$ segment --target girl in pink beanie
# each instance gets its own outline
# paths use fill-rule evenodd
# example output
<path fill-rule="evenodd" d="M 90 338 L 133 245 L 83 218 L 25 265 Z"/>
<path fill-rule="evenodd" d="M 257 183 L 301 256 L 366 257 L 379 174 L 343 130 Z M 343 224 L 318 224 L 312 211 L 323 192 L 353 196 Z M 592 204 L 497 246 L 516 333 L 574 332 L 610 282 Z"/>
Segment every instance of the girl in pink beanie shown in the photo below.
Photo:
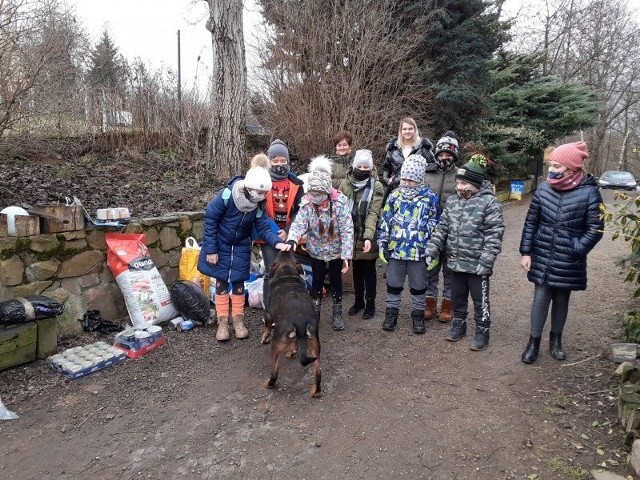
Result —
<path fill-rule="evenodd" d="M 531 322 L 529 342 L 521 358 L 522 362 L 529 364 L 537 359 L 543 330 L 551 305 L 551 325 L 549 341 L 550 353 L 556 360 L 566 360 L 566 353 L 562 346 L 561 339 L 568 313 L 571 290 L 585 290 L 587 284 L 586 257 L 602 237 L 604 225 L 600 215 L 601 196 L 593 176 L 584 172 L 584 161 L 588 156 L 587 146 L 583 141 L 561 145 L 553 150 L 549 158 L 547 179 L 534 193 L 525 222 L 520 245 L 521 265 L 526 272 L 529 280 L 535 284 L 534 298 L 531 310 Z"/>

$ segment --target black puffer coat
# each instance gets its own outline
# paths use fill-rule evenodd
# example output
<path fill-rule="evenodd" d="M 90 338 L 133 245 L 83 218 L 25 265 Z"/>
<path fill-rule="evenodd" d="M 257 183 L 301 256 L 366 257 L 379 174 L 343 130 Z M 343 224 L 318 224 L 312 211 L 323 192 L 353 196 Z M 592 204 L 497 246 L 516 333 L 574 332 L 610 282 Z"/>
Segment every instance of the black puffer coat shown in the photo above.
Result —
<path fill-rule="evenodd" d="M 401 168 L 405 158 L 403 154 L 402 149 L 396 138 L 391 140 L 387 145 L 386 150 L 386 154 L 383 166 L 382 177 L 383 184 L 388 188 L 387 194 L 399 186 Z M 437 165 L 435 161 L 435 157 L 432 150 L 433 146 L 430 140 L 422 136 L 420 144 L 412 149 L 410 154 L 418 154 L 423 156 L 427 161 L 427 172 L 433 171 L 437 171 Z"/>
<path fill-rule="evenodd" d="M 586 257 L 603 236 L 604 223 L 600 216 L 600 206 L 602 199 L 594 178 L 588 174 L 579 186 L 571 190 L 555 190 L 546 181 L 537 189 L 531 201 L 524 225 L 520 246 L 520 254 L 531 256 L 531 267 L 527 278 L 537 285 L 543 285 L 554 288 L 573 290 L 585 290 L 587 282 L 586 265 Z"/>

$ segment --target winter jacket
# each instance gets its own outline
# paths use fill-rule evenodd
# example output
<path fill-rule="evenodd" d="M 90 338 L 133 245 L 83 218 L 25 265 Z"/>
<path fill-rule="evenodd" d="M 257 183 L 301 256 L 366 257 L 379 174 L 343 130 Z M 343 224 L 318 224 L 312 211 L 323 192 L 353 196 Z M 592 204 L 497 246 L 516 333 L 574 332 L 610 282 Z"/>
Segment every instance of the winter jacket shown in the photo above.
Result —
<path fill-rule="evenodd" d="M 301 200 L 304 194 L 304 184 L 294 173 L 289 173 L 288 177 L 289 183 L 289 190 L 286 207 L 287 213 L 287 219 L 285 225 L 277 224 L 277 228 L 276 233 L 280 230 L 288 231 L 292 220 L 296 215 L 300 205 Z M 265 212 L 271 220 L 275 215 L 273 189 L 267 193 L 264 204 L 265 206 Z M 256 231 L 252 231 L 252 237 L 256 240 L 253 242 L 257 245 L 262 245 L 266 242 L 260 238 Z"/>
<path fill-rule="evenodd" d="M 260 207 L 246 213 L 242 212 L 236 207 L 232 195 L 225 199 L 222 194 L 226 189 L 221 189 L 206 207 L 204 219 L 204 236 L 198 263 L 198 271 L 204 274 L 223 281 L 234 282 L 244 281 L 249 279 L 251 250 L 252 246 L 251 237 L 252 226 L 255 226 L 260 237 L 265 239 L 266 243 L 273 246 L 280 241 L 277 235 L 270 227 L 272 222 Z M 215 265 L 207 262 L 206 255 L 218 253 L 218 261 Z M 234 183 L 244 177 L 233 177 L 226 187 L 231 190 Z"/>
<path fill-rule="evenodd" d="M 448 198 L 437 226 L 427 247 L 427 257 L 438 258 L 439 252 L 445 251 L 448 267 L 451 271 L 463 273 L 476 273 L 477 268 L 480 264 L 492 271 L 497 256 L 501 251 L 502 240 L 505 227 L 500 203 L 494 195 L 491 183 L 485 180 L 479 191 L 468 199 L 464 199 L 456 193 Z"/>
<path fill-rule="evenodd" d="M 391 257 L 395 259 L 416 261 L 423 260 L 426 256 L 426 245 L 437 222 L 436 218 L 437 210 L 437 198 L 429 188 L 424 186 L 416 197 L 409 199 L 405 198 L 399 190 L 394 190 L 388 197 L 382 212 L 377 234 L 378 238 L 378 245 L 381 250 L 388 249 Z"/>
<path fill-rule="evenodd" d="M 399 185 L 401 168 L 405 158 L 397 138 L 389 141 L 386 147 L 386 155 L 383 165 L 382 180 L 387 189 L 388 193 L 395 189 Z M 421 154 L 427 161 L 427 172 L 437 170 L 437 165 L 435 162 L 435 157 L 432 151 L 433 147 L 432 143 L 428 138 L 422 137 L 420 143 L 417 147 L 413 147 L 410 154 Z"/>
<path fill-rule="evenodd" d="M 287 239 L 299 243 L 301 238 L 306 238 L 306 247 L 309 254 L 312 258 L 328 261 L 335 259 L 350 260 L 353 254 L 353 225 L 346 197 L 337 190 L 332 189 L 329 207 L 320 209 L 315 206 L 309 194 L 304 195 L 297 215 L 290 227 Z M 334 224 L 334 236 L 330 238 L 328 229 L 332 220 Z M 322 223 L 324 231 L 320 234 L 320 223 Z"/>
<path fill-rule="evenodd" d="M 452 195 L 456 195 L 456 182 L 455 178 L 457 170 L 456 165 L 451 165 L 449 169 L 445 170 L 441 170 L 440 167 L 434 171 L 427 172 L 425 176 L 425 182 L 438 197 L 438 216 L 441 215 L 447 200 Z"/>
<path fill-rule="evenodd" d="M 384 192 L 384 187 L 373 171 L 369 180 L 374 184 L 369 186 L 372 191 L 372 196 L 367 208 L 367 213 L 363 224 L 361 215 L 351 213 L 354 226 L 354 239 L 355 243 L 354 252 L 354 260 L 372 260 L 378 257 L 378 253 L 376 239 L 376 234 L 377 226 L 383 204 Z M 345 179 L 340 182 L 339 189 L 348 199 L 353 198 L 353 202 L 357 211 L 359 204 L 366 189 L 354 192 L 352 172 L 354 169 L 350 168 Z M 363 253 L 364 243 L 367 239 L 371 241 L 372 245 L 370 252 Z"/>
<path fill-rule="evenodd" d="M 347 172 L 352 166 L 355 154 L 355 150 L 351 148 L 351 152 L 345 155 L 338 155 L 335 150 L 326 156 L 332 161 L 332 186 L 337 189 L 342 180 L 346 178 Z"/>
<path fill-rule="evenodd" d="M 527 278 L 536 285 L 545 285 L 553 288 L 573 290 L 585 290 L 587 282 L 586 257 L 602 237 L 604 225 L 600 211 L 602 198 L 592 175 L 587 175 L 581 184 L 572 190 L 555 190 L 546 181 L 534 192 L 525 221 L 520 246 L 520 254 L 531 256 L 531 267 Z"/>

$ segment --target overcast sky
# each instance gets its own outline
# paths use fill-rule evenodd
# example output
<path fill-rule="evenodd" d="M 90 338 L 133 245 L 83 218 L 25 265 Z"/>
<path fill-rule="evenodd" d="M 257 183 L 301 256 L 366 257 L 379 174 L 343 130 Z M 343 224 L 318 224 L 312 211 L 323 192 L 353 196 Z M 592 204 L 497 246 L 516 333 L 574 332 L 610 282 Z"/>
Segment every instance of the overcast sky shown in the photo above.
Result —
<path fill-rule="evenodd" d="M 74 10 L 80 23 L 86 30 L 93 45 L 98 42 L 105 28 L 122 55 L 129 60 L 138 57 L 155 67 L 165 65 L 177 72 L 177 31 L 180 29 L 181 56 L 183 88 L 188 88 L 194 85 L 197 76 L 199 85 L 205 85 L 211 73 L 211 35 L 205 28 L 208 11 L 207 1 L 201 0 L 67 0 L 68 5 Z M 245 40 L 247 44 L 247 55 L 251 54 L 250 44 L 253 40 L 253 32 L 261 20 L 252 0 L 246 1 L 243 13 L 245 28 Z"/>
<path fill-rule="evenodd" d="M 98 42 L 102 32 L 106 29 L 122 55 L 129 60 L 139 57 L 156 68 L 164 64 L 177 72 L 177 30 L 181 31 L 181 55 L 183 88 L 192 87 L 197 81 L 202 90 L 206 84 L 211 73 L 211 35 L 204 27 L 208 13 L 207 1 L 200 0 L 67 0 L 68 4 L 74 9 L 81 24 L 85 27 L 94 45 Z M 262 21 L 253 0 L 244 0 L 244 31 L 250 78 L 251 66 L 256 64 L 252 52 L 256 43 L 256 32 Z M 507 0 L 505 7 L 510 13 L 514 13 L 523 5 L 539 5 L 538 0 Z M 637 10 L 640 6 L 640 0 L 630 0 L 628 5 Z"/>

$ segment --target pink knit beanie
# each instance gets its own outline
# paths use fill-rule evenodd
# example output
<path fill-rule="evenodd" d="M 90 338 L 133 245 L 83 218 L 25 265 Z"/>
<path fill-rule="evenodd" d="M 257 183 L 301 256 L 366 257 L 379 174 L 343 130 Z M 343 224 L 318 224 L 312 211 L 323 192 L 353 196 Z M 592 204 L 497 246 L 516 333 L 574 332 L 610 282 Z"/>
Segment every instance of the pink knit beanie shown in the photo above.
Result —
<path fill-rule="evenodd" d="M 584 160 L 589 157 L 586 143 L 582 141 L 565 144 L 559 146 L 553 150 L 549 158 L 551 160 L 559 163 L 571 170 L 582 170 L 584 167 Z"/>

